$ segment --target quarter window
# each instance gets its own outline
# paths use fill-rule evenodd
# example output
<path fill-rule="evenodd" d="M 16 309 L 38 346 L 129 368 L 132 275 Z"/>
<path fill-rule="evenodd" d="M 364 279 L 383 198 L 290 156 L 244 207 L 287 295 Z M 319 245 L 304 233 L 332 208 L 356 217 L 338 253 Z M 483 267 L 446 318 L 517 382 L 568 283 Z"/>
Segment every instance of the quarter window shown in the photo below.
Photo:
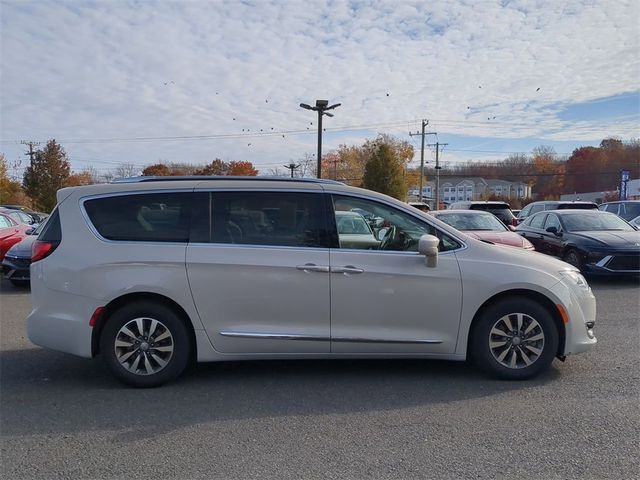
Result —
<path fill-rule="evenodd" d="M 410 251 L 417 252 L 420 237 L 425 234 L 436 235 L 440 240 L 439 251 L 446 251 L 452 250 L 462 247 L 458 242 L 433 226 L 402 211 L 387 205 L 373 201 L 355 197 L 335 195 L 333 197 L 335 219 L 338 232 L 340 248 L 394 251 Z M 354 215 L 360 215 L 369 228 L 360 228 L 358 232 L 342 227 L 345 223 L 350 226 L 354 220 Z"/>
<path fill-rule="evenodd" d="M 9 220 L 5 217 L 4 216 L 0 216 L 0 228 L 7 228 L 11 226 L 11 224 Z"/>
<path fill-rule="evenodd" d="M 124 241 L 177 242 L 187 242 L 189 238 L 189 231 L 191 215 L 191 193 L 146 193 L 122 195 L 85 200 L 84 206 L 91 222 L 99 233 L 106 239 Z"/>

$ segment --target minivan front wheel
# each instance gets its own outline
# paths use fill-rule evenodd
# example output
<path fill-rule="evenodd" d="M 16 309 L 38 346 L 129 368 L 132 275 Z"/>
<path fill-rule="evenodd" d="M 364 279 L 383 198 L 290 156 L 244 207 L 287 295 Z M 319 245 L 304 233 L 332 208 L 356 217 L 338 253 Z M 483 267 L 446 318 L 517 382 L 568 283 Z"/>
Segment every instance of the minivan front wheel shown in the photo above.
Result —
<path fill-rule="evenodd" d="M 172 310 L 163 305 L 145 301 L 135 301 L 114 312 L 108 319 L 101 336 L 100 350 L 108 367 L 119 380 L 134 387 L 155 387 L 174 379 L 180 375 L 188 363 L 190 352 L 190 345 L 187 329 L 179 316 Z"/>
<path fill-rule="evenodd" d="M 549 367 L 557 352 L 559 337 L 555 323 L 549 311 L 543 306 L 528 298 L 511 298 L 496 303 L 485 310 L 477 321 L 471 341 L 471 354 L 478 366 L 493 376 L 506 379 L 525 379 L 533 377 Z"/>

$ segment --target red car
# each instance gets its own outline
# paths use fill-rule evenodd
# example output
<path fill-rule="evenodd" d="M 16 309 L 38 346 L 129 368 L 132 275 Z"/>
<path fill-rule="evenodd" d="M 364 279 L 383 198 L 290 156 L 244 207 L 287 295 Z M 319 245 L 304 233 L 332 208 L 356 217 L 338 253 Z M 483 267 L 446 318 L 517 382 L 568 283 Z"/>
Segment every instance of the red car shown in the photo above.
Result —
<path fill-rule="evenodd" d="M 2 261 L 7 251 L 15 244 L 19 242 L 27 236 L 26 231 L 32 229 L 31 225 L 19 224 L 8 215 L 0 213 L 0 261 Z"/>
<path fill-rule="evenodd" d="M 508 228 L 493 214 L 485 211 L 445 210 L 447 211 L 437 211 L 432 213 L 435 217 L 453 227 L 474 238 L 500 244 L 527 249 L 528 250 L 534 250 L 534 246 L 526 239 Z"/>

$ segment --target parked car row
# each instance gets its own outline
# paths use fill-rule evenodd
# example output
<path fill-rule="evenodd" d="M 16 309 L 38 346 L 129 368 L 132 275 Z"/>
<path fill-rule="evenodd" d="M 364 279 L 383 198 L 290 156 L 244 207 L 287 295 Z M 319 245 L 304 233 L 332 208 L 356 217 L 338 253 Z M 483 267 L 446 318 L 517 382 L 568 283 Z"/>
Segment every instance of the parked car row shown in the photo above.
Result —
<path fill-rule="evenodd" d="M 640 201 L 609 202 L 598 207 L 595 203 L 575 201 L 538 201 L 528 205 L 518 214 L 518 227 L 509 226 L 510 232 L 496 221 L 492 223 L 479 210 L 502 213 L 502 220 L 508 219 L 503 212 L 509 206 L 504 202 L 459 202 L 450 206 L 448 210 L 432 212 L 433 215 L 468 235 L 487 241 L 526 248 L 559 258 L 587 274 L 610 275 L 640 275 L 640 235 L 637 218 L 640 211 Z M 527 243 L 519 246 L 509 235 L 521 236 Z"/>
<path fill-rule="evenodd" d="M 48 216 L 48 214 L 40 212 L 37 212 L 27 207 L 19 205 L 6 204 L 4 205 L 0 205 L 0 210 L 11 215 L 15 219 L 21 223 L 34 224 L 38 224 L 43 222 Z"/>

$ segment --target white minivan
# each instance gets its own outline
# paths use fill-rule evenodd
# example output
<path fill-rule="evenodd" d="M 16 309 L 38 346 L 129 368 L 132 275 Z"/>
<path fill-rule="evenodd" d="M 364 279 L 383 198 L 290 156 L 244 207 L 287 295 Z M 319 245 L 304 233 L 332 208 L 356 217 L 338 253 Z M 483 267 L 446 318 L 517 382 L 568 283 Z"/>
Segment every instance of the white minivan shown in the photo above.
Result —
<path fill-rule="evenodd" d="M 594 347 L 595 299 L 586 281 L 573 266 L 541 254 L 475 240 L 432 217 L 388 196 L 326 180 L 216 177 L 141 177 L 109 184 L 68 188 L 58 191 L 58 204 L 33 246 L 31 278 L 33 308 L 28 318 L 28 333 L 32 343 L 85 357 L 102 356 L 116 377 L 132 386 L 153 387 L 178 377 L 190 362 L 259 359 L 346 358 L 425 358 L 463 360 L 469 358 L 488 373 L 507 379 L 527 379 L 546 369 L 553 360 Z M 361 215 L 376 241 L 348 242 L 337 232 L 336 217 Z"/>

